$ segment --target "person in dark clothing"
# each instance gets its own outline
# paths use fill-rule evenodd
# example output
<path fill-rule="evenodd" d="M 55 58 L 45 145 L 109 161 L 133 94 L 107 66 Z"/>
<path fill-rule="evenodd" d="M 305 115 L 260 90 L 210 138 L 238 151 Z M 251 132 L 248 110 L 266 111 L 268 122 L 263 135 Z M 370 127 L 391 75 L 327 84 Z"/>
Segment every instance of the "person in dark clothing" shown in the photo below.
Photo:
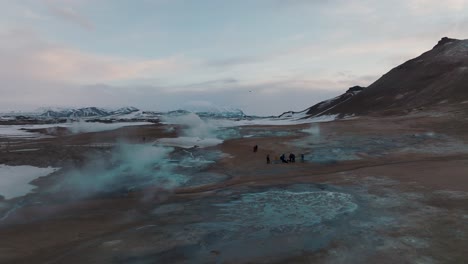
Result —
<path fill-rule="evenodd" d="M 253 148 L 253 152 L 257 152 L 258 150 L 258 145 L 255 145 Z"/>
<path fill-rule="evenodd" d="M 304 162 L 305 161 L 305 157 L 304 154 L 301 154 L 301 162 Z"/>
<path fill-rule="evenodd" d="M 270 164 L 270 157 L 268 153 L 266 157 L 267 164 Z"/>
<path fill-rule="evenodd" d="M 295 161 L 295 155 L 292 153 L 290 153 L 289 157 L 289 161 L 292 163 L 296 162 Z"/>
<path fill-rule="evenodd" d="M 283 154 L 280 156 L 280 160 L 284 163 L 288 163 L 288 162 L 285 157 L 285 154 Z"/>

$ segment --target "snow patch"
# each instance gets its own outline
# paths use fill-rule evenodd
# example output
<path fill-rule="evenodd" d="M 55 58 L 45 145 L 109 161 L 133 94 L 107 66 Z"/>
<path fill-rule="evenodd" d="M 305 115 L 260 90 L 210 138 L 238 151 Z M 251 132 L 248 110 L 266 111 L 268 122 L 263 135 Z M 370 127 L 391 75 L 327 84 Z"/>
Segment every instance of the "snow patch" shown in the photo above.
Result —
<path fill-rule="evenodd" d="M 280 126 L 295 125 L 312 123 L 327 122 L 336 120 L 338 115 L 325 115 L 311 118 L 301 119 L 291 119 L 269 118 L 255 119 L 249 120 L 231 121 L 231 123 L 227 123 L 223 125 L 229 126 L 228 125 L 234 126 L 263 125 L 273 125 Z"/>
<path fill-rule="evenodd" d="M 90 122 L 81 121 L 77 122 L 67 123 L 67 127 L 73 134 L 82 133 L 99 132 L 119 129 L 120 128 L 128 126 L 134 126 L 151 125 L 154 123 L 148 122 L 126 122 L 108 123 Z"/>
<path fill-rule="evenodd" d="M 399 94 L 395 96 L 396 101 L 397 100 L 401 99 L 405 97 L 405 94 Z"/>
<path fill-rule="evenodd" d="M 35 186 L 28 184 L 33 180 L 40 177 L 49 175 L 60 168 L 51 168 L 53 167 L 42 168 L 31 166 L 16 166 L 0 165 L 0 193 L 5 199 L 9 199 L 25 195 L 31 191 Z"/>
<path fill-rule="evenodd" d="M 41 138 L 48 137 L 39 133 L 27 131 L 27 130 L 46 129 L 50 129 L 60 127 L 64 128 L 68 128 L 72 133 L 80 133 L 99 132 L 113 130 L 128 126 L 152 125 L 154 123 L 148 122 L 128 122 L 106 123 L 92 122 L 78 121 L 80 122 L 75 122 L 55 124 L 46 124 L 24 125 L 0 125 L 0 137 L 17 138 Z"/>
<path fill-rule="evenodd" d="M 41 133 L 27 131 L 26 129 L 39 129 L 53 127 L 58 125 L 54 124 L 50 124 L 48 125 L 0 125 L 0 138 L 6 138 L 4 137 L 13 138 L 39 138 L 44 137 L 46 136 L 39 134 Z"/>

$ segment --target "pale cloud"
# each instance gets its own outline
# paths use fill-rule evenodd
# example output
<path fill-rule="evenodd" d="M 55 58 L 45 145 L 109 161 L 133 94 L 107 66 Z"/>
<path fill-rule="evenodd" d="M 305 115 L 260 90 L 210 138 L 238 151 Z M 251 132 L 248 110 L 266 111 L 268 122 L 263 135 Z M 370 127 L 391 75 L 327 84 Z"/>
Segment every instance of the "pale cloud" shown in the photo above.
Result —
<path fill-rule="evenodd" d="M 372 40 L 358 43 L 354 43 L 347 45 L 343 45 L 337 49 L 332 52 L 338 55 L 345 55 L 347 56 L 356 55 L 383 54 L 400 53 L 404 50 L 404 53 L 414 55 L 422 53 L 424 51 L 428 50 L 429 47 L 424 45 L 435 43 L 433 39 L 414 38 L 396 38 L 394 39 L 390 39 L 383 41 L 378 41 Z"/>
<path fill-rule="evenodd" d="M 68 23 L 73 26 L 77 26 L 88 31 L 95 30 L 95 24 L 79 9 L 84 9 L 85 5 L 88 1 L 78 0 L 28 0 L 6 1 L 0 0 L 0 29 L 5 31 L 17 28 L 38 29 L 43 25 L 59 25 Z M 42 28 L 42 32 L 48 31 Z M 74 27 L 68 27 L 71 29 Z"/>
<path fill-rule="evenodd" d="M 24 62 L 34 64 L 32 74 L 38 78 L 43 78 L 51 80 L 66 80 L 85 83 L 96 82 L 110 82 L 115 81 L 137 79 L 154 77 L 160 75 L 166 75 L 184 68 L 183 61 L 183 57 L 173 57 L 161 59 L 133 59 L 123 58 L 116 56 L 110 56 L 98 55 L 65 48 L 57 48 L 40 51 L 32 55 L 31 61 Z"/>
<path fill-rule="evenodd" d="M 215 60 L 207 61 L 206 65 L 210 67 L 222 68 L 222 69 L 231 67 L 236 66 L 250 64 L 256 64 L 260 62 L 263 62 L 269 58 L 261 56 L 240 56 L 238 57 L 230 57 L 217 59 Z"/>
<path fill-rule="evenodd" d="M 366 0 L 354 1 L 340 0 L 320 1 L 316 0 L 234 1 L 215 3 L 220 8 L 214 13 L 208 7 L 217 1 L 198 1 L 146 0 L 142 1 L 84 0 L 30 0 L 0 1 L 0 106 L 37 106 L 57 103 L 74 106 L 93 105 L 131 105 L 156 110 L 171 110 L 186 102 L 204 102 L 241 108 L 250 113 L 265 114 L 290 110 L 301 110 L 326 97 L 338 95 L 353 85 L 368 86 L 380 76 L 399 64 L 417 56 L 433 47 L 442 36 L 465 38 L 468 21 L 467 0 L 400 0 L 392 1 Z"/>
<path fill-rule="evenodd" d="M 160 76 L 164 77 L 182 72 L 191 67 L 189 62 L 181 55 L 158 59 L 138 58 L 130 58 L 118 56 L 103 55 L 85 52 L 69 47 L 54 45 L 41 40 L 33 33 L 29 31 L 12 31 L 0 35 L 0 53 L 3 57 L 0 61 L 0 76 L 10 79 L 15 77 L 18 78 L 29 78 L 33 80 L 53 81 L 58 82 L 64 81 L 84 84 L 104 82 L 113 82 L 138 79 L 153 78 Z"/>
<path fill-rule="evenodd" d="M 465 9 L 468 5 L 468 0 L 446 0 L 442 1 L 438 0 L 410 0 L 406 2 L 411 11 L 418 15 L 426 15 L 430 13 L 438 13 L 442 11 L 461 11 Z"/>
<path fill-rule="evenodd" d="M 95 29 L 95 25 L 88 19 L 86 17 L 79 13 L 71 7 L 67 7 L 57 6 L 52 4 L 48 4 L 48 8 L 50 12 L 50 13 L 59 18 L 69 22 L 74 23 L 78 25 L 87 30 L 93 30 Z"/>

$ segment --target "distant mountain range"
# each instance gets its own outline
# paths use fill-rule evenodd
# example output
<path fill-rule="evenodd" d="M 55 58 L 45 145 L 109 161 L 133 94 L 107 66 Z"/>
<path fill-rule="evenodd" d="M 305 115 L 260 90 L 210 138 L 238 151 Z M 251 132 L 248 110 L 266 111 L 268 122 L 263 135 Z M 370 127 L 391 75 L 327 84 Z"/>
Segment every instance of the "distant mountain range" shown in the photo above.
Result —
<path fill-rule="evenodd" d="M 242 110 L 238 109 L 232 109 L 234 110 L 224 111 L 216 111 L 211 112 L 209 111 L 201 112 L 197 112 L 195 113 L 201 117 L 212 118 L 236 118 L 240 119 L 248 117 L 247 116 Z"/>
<path fill-rule="evenodd" d="M 376 114 L 381 115 L 399 115 L 407 113 L 444 107 L 468 107 L 468 40 L 460 40 L 444 37 L 429 51 L 394 68 L 366 88 L 357 86 L 348 89 L 344 94 L 329 100 L 321 102 L 301 112 L 284 112 L 280 117 L 287 115 L 297 115 L 303 118 L 308 118 L 326 115 L 336 115 L 340 116 Z"/>
<path fill-rule="evenodd" d="M 132 107 L 126 107 L 111 111 L 100 108 L 94 107 L 86 107 L 84 108 L 75 109 L 53 110 L 48 110 L 40 115 L 44 117 L 61 118 L 73 118 L 96 117 L 101 117 L 119 115 L 124 115 L 140 111 L 138 108 Z"/>
<path fill-rule="evenodd" d="M 178 110 L 166 112 L 144 111 L 138 109 L 138 108 L 130 106 L 113 110 L 95 107 L 73 108 L 45 109 L 41 109 L 37 112 L 27 113 L 17 112 L 19 113 L 12 113 L 0 114 L 0 121 L 15 121 L 22 120 L 30 122 L 35 121 L 41 122 L 56 121 L 65 122 L 69 119 L 85 119 L 89 121 L 103 121 L 103 122 L 140 120 L 153 121 L 157 120 L 162 116 L 172 116 L 185 115 L 193 112 L 194 111 Z M 216 118 L 239 119 L 247 118 L 248 117 L 242 110 L 236 109 L 216 109 L 212 111 L 208 111 L 194 112 L 199 116 L 203 118 Z"/>

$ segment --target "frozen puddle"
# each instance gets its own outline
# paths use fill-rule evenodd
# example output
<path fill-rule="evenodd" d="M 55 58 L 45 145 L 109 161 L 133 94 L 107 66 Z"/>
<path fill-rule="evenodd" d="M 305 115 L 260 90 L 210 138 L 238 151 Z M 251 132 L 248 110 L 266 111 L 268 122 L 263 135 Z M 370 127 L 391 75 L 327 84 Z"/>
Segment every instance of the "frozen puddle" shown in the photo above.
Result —
<path fill-rule="evenodd" d="M 5 199 L 9 199 L 25 195 L 31 191 L 35 186 L 28 184 L 33 180 L 37 178 L 42 176 L 46 176 L 55 171 L 59 168 L 46 167 L 48 168 L 42 168 L 31 166 L 16 166 L 0 165 L 0 195 L 4 197 Z"/>

